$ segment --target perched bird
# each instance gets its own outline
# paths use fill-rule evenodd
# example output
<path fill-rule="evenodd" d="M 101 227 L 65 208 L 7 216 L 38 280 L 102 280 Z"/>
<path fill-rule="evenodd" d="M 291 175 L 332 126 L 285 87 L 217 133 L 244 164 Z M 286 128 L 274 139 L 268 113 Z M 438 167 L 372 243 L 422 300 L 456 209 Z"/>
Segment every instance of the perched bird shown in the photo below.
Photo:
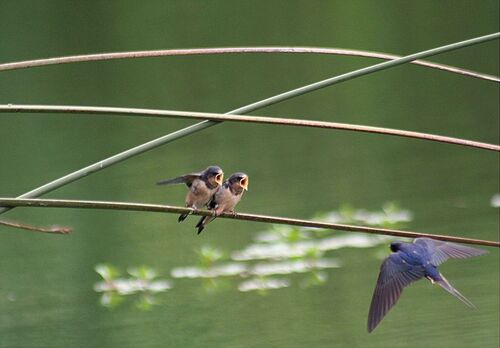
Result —
<path fill-rule="evenodd" d="M 185 200 L 186 207 L 192 208 L 196 210 L 205 206 L 209 203 L 216 191 L 222 184 L 224 175 L 222 169 L 217 166 L 210 166 L 203 171 L 198 173 L 191 173 L 171 179 L 163 180 L 157 183 L 158 185 L 171 184 L 178 184 L 182 183 L 186 184 L 189 190 Z M 178 221 L 181 222 L 185 220 L 190 213 L 186 213 L 179 216 Z"/>
<path fill-rule="evenodd" d="M 428 238 L 417 238 L 412 243 L 394 242 L 389 245 L 393 253 L 381 264 L 379 275 L 372 299 L 368 317 L 368 332 L 372 332 L 386 314 L 397 302 L 404 288 L 413 282 L 425 277 L 433 284 L 437 284 L 470 307 L 475 308 L 473 304 L 451 285 L 448 281 L 439 271 L 437 266 L 450 258 L 464 258 L 482 255 L 488 251 L 452 243 L 440 241 Z"/>
<path fill-rule="evenodd" d="M 205 216 L 201 218 L 196 226 L 198 229 L 198 234 L 200 234 L 206 225 L 224 212 L 233 212 L 235 207 L 241 199 L 244 191 L 248 190 L 248 184 L 249 180 L 247 174 L 240 172 L 231 175 L 216 192 L 208 205 L 209 210 L 214 210 L 216 216 Z"/>

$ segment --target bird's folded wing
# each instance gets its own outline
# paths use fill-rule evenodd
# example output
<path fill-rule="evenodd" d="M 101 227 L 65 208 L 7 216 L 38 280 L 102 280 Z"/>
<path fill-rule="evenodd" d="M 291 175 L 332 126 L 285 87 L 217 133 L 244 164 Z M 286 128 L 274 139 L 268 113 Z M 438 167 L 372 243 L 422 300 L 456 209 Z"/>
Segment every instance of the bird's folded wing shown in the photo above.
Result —
<path fill-rule="evenodd" d="M 179 184 L 184 183 L 189 187 L 191 186 L 193 181 L 198 178 L 199 178 L 201 174 L 199 173 L 191 173 L 185 175 L 170 179 L 168 179 L 157 182 L 157 185 L 175 184 Z"/>

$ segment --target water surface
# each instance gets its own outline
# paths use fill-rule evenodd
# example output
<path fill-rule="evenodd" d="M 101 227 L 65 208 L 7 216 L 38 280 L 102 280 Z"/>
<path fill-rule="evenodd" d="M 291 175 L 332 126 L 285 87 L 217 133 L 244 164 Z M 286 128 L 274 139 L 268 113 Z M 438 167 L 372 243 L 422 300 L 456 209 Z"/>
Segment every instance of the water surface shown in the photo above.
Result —
<path fill-rule="evenodd" d="M 328 250 L 323 256 L 341 261 L 341 267 L 321 270 L 329 277 L 322 286 L 300 287 L 301 273 L 287 275 L 290 286 L 268 291 L 264 297 L 256 291 L 237 291 L 237 281 L 217 291 L 208 291 L 202 279 L 174 279 L 173 288 L 157 296 L 161 304 L 148 311 L 139 311 L 129 299 L 112 311 L 101 306 L 93 287 L 100 279 L 93 266 L 106 261 L 122 269 L 145 264 L 157 270 L 161 278 L 172 280 L 171 269 L 197 264 L 196 250 L 207 244 L 229 253 L 246 248 L 258 233 L 269 229 L 270 225 L 221 219 L 214 222 L 198 237 L 194 231 L 195 217 L 179 225 L 175 215 L 152 213 L 17 208 L 1 217 L 43 225 L 72 225 L 76 231 L 67 237 L 37 234 L 0 227 L 0 347 L 265 347 L 468 346 L 499 347 L 499 255 L 496 249 L 478 259 L 450 261 L 442 266 L 442 273 L 479 308 L 474 311 L 424 280 L 407 289 L 398 304 L 370 336 L 366 331 L 366 317 L 381 257 L 390 251 L 382 246 Z M 337 210 L 343 203 L 373 211 L 392 200 L 414 214 L 406 228 L 425 232 L 499 240 L 499 211 L 489 203 L 499 188 L 499 157 L 496 153 L 421 141 L 336 131 L 225 123 L 143 154 L 53 192 L 46 197 L 182 204 L 185 192 L 183 187 L 156 187 L 156 181 L 218 163 L 229 174 L 242 169 L 250 175 L 250 190 L 239 206 L 239 211 L 300 218 Z M 0 4 L 1 62 L 63 55 L 147 49 L 258 45 L 299 45 L 352 48 L 407 54 L 499 30 L 498 1 L 450 1 L 413 3 L 353 1 L 240 3 L 237 7 L 231 1 L 191 2 L 150 1 L 138 7 L 134 2 L 70 3 L 59 1 L 15 1 Z M 73 64 L 0 73 L 0 103 L 16 103 L 121 106 L 223 112 L 296 87 L 377 62 L 369 59 L 304 55 L 235 55 L 164 58 Z M 292 117 L 398 128 L 499 143 L 499 97 L 497 84 L 414 66 L 403 66 L 322 90 L 255 112 L 259 115 Z M 110 155 L 188 125 L 189 121 L 97 116 L 0 114 L 0 196 L 14 196 Z M 432 58 L 436 61 L 498 75 L 498 41 Z"/>

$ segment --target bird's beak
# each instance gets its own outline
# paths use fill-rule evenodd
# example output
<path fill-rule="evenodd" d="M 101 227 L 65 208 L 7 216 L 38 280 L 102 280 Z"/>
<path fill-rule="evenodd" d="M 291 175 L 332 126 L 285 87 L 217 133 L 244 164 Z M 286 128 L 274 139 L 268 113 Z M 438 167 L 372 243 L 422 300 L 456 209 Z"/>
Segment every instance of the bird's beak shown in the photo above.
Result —
<path fill-rule="evenodd" d="M 244 178 L 240 180 L 240 185 L 244 190 L 248 191 L 248 185 L 249 181 L 248 177 L 244 177 Z"/>
<path fill-rule="evenodd" d="M 217 174 L 215 177 L 215 180 L 217 184 L 221 185 L 223 184 L 223 180 L 224 176 L 223 173 L 219 173 L 221 174 Z"/>

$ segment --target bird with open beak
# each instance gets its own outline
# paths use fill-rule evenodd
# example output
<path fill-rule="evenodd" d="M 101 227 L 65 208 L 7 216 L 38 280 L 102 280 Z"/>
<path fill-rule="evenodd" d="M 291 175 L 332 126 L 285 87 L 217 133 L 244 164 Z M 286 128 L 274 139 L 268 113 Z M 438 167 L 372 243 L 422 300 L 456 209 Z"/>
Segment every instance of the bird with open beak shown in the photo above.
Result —
<path fill-rule="evenodd" d="M 208 205 L 208 209 L 215 211 L 215 216 L 205 216 L 201 218 L 196 226 L 198 229 L 198 234 L 200 234 L 207 224 L 212 221 L 218 216 L 225 212 L 234 212 L 235 207 L 242 198 L 244 191 L 248 190 L 249 177 L 245 173 L 239 172 L 231 175 L 215 193 Z"/>
<path fill-rule="evenodd" d="M 203 171 L 198 173 L 191 173 L 171 179 L 163 180 L 157 183 L 158 185 L 171 184 L 186 184 L 189 190 L 185 200 L 186 207 L 196 210 L 205 207 L 210 202 L 218 188 L 223 184 L 224 175 L 222 169 L 217 166 L 210 166 Z M 186 213 L 179 216 L 178 221 L 181 222 L 185 220 L 190 213 Z"/>
<path fill-rule="evenodd" d="M 397 302 L 404 288 L 414 282 L 425 277 L 433 284 L 437 284 L 452 295 L 456 297 L 468 306 L 474 308 L 471 302 L 449 283 L 447 279 L 439 272 L 438 266 L 450 258 L 466 258 L 485 254 L 487 251 L 458 244 L 426 238 L 416 238 L 413 243 L 394 242 L 389 245 L 393 253 L 382 263 L 376 286 L 373 295 L 368 317 L 368 332 L 373 331 L 387 313 Z"/>

